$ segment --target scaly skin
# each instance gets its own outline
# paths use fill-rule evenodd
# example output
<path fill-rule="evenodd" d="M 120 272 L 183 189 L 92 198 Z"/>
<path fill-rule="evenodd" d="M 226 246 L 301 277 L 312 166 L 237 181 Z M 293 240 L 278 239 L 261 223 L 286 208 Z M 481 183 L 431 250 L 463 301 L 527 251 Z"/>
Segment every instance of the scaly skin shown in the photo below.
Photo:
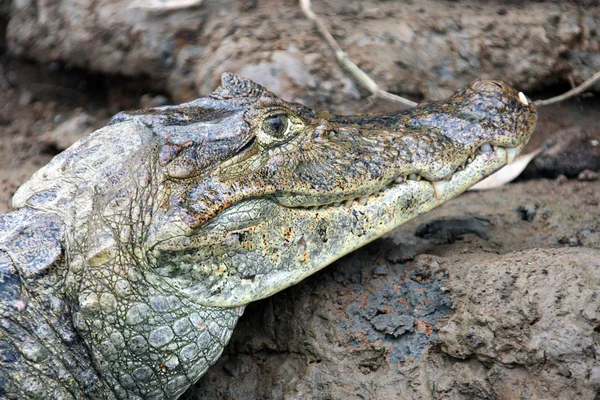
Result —
<path fill-rule="evenodd" d="M 287 288 L 344 255 L 459 194 L 509 161 L 524 146 L 535 126 L 535 109 L 525 96 L 496 81 L 477 81 L 444 101 L 425 103 L 411 110 L 384 115 L 333 116 L 280 100 L 256 83 L 225 73 L 221 87 L 210 97 L 182 105 L 120 114 L 106 127 L 85 138 L 55 158 L 18 191 L 14 199 L 15 212 L 0 217 L 0 397 L 48 399 L 175 399 L 196 381 L 219 356 L 246 304 Z"/>

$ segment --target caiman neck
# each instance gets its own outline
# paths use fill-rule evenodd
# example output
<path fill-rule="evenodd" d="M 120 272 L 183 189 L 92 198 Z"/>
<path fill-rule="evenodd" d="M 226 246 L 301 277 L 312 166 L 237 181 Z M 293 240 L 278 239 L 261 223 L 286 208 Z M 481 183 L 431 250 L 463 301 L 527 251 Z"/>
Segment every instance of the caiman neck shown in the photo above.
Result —
<path fill-rule="evenodd" d="M 233 329 L 244 307 L 222 308 L 201 306 L 167 285 L 133 254 L 128 248 L 108 247 L 102 255 L 91 258 L 80 274 L 80 286 L 76 302 L 78 309 L 74 315 L 75 327 L 90 350 L 91 355 L 103 378 L 118 392 L 143 398 L 177 398 L 217 360 L 229 340 Z"/>
<path fill-rule="evenodd" d="M 167 193 L 158 187 L 162 180 L 157 161 L 160 139 L 141 123 L 126 121 L 102 129 L 81 140 L 35 174 L 16 194 L 13 201 L 14 207 L 33 209 L 38 213 L 51 214 L 64 222 L 65 233 L 62 242 L 65 252 L 64 262 L 57 266 L 67 277 L 60 291 L 72 301 L 74 327 L 88 349 L 94 369 L 119 398 L 176 398 L 201 376 L 220 355 L 243 309 L 238 307 L 224 309 L 197 305 L 170 288 L 154 274 L 148 262 L 144 242 L 147 229 Z"/>

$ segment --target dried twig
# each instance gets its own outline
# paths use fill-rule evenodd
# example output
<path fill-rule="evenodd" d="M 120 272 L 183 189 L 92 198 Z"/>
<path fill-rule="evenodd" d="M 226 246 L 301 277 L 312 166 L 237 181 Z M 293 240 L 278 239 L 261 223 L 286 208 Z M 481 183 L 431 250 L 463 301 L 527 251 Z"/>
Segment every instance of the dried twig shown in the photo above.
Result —
<path fill-rule="evenodd" d="M 338 63 L 347 70 L 358 83 L 369 91 L 373 96 L 402 104 L 409 107 L 415 107 L 417 103 L 385 91 L 380 88 L 366 73 L 359 68 L 341 48 L 337 42 L 330 33 L 323 22 L 311 9 L 311 0 L 299 0 L 300 6 L 306 17 L 315 23 L 320 32 L 334 51 Z"/>
<path fill-rule="evenodd" d="M 134 8 L 151 10 L 158 11 L 173 11 L 192 7 L 196 7 L 202 4 L 204 0 L 153 0 L 149 1 L 145 0 L 135 1 L 129 4 L 127 8 Z"/>
<path fill-rule="evenodd" d="M 600 80 L 600 71 L 595 73 L 592 77 L 585 81 L 580 85 L 570 90 L 565 93 L 555 97 L 549 99 L 543 100 L 539 100 L 535 101 L 536 106 L 540 107 L 545 106 L 563 101 L 571 97 L 573 97 L 581 93 L 590 87 L 595 83 Z"/>

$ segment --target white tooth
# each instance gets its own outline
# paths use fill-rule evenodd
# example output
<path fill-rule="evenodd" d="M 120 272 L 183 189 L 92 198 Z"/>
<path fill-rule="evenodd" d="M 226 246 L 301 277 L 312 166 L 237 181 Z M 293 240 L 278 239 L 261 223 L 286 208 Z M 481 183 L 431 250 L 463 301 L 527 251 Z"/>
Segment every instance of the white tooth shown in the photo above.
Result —
<path fill-rule="evenodd" d="M 436 199 L 439 200 L 441 199 L 444 193 L 447 183 L 447 181 L 433 181 L 435 182 L 431 182 L 431 183 L 433 187 Z"/>
<path fill-rule="evenodd" d="M 368 197 L 360 197 L 359 200 L 359 204 L 364 205 L 366 205 L 368 200 Z"/>
<path fill-rule="evenodd" d="M 507 147 L 506 149 L 505 147 L 506 153 L 506 163 L 508 164 L 512 162 L 515 158 L 517 154 L 517 148 L 515 147 L 511 148 Z"/>
<path fill-rule="evenodd" d="M 334 202 L 333 205 L 336 206 L 336 207 L 341 205 L 341 202 L 337 201 L 339 202 Z"/>
<path fill-rule="evenodd" d="M 394 179 L 394 183 L 399 184 L 405 181 L 405 180 L 404 176 L 398 176 Z"/>
<path fill-rule="evenodd" d="M 494 151 L 491 145 L 486 143 L 487 144 L 483 144 L 480 148 L 482 152 L 487 153 Z"/>
<path fill-rule="evenodd" d="M 351 207 L 353 202 L 353 200 L 351 199 L 349 199 L 344 202 L 344 203 L 346 207 Z"/>
<path fill-rule="evenodd" d="M 528 106 L 529 104 L 529 103 L 525 95 L 521 92 L 519 92 L 518 95 L 519 100 L 524 106 Z"/>
<path fill-rule="evenodd" d="M 417 175 L 413 173 L 408 176 L 408 180 L 417 180 Z"/>

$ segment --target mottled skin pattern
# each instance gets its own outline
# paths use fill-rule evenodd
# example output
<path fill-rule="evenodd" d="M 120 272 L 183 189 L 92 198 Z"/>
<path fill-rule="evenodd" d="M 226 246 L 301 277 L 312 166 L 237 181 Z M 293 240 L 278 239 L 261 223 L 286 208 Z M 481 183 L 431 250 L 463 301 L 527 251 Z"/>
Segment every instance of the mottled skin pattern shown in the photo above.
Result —
<path fill-rule="evenodd" d="M 444 101 L 423 104 L 411 110 L 385 115 L 333 116 L 280 100 L 256 83 L 225 73 L 221 87 L 211 96 L 178 106 L 120 114 L 106 127 L 85 138 L 55 158 L 18 191 L 14 199 L 15 212 L 0 217 L 0 398 L 71 399 L 176 399 L 217 360 L 246 304 L 284 289 L 406 221 L 447 201 L 504 165 L 525 145 L 536 123 L 535 108 L 525 97 L 499 82 L 477 81 Z"/>

